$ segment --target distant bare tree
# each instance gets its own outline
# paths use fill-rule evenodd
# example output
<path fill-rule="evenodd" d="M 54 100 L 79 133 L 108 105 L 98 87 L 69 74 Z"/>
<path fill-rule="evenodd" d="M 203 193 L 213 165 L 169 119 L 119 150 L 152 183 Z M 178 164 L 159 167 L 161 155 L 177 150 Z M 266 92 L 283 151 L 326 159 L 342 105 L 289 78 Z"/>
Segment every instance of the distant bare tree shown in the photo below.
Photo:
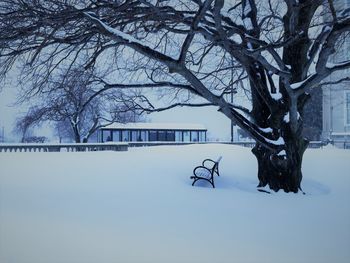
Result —
<path fill-rule="evenodd" d="M 64 131 L 64 135 L 71 137 L 77 143 L 88 141 L 91 135 L 95 133 L 98 129 L 114 122 L 126 122 L 138 120 L 137 112 L 133 111 L 129 108 L 121 108 L 126 104 L 116 101 L 121 95 L 120 91 L 110 90 L 113 88 L 101 86 L 91 71 L 87 71 L 83 69 L 75 69 L 68 72 L 64 71 L 58 76 L 52 76 L 47 82 L 44 93 L 40 93 L 30 96 L 30 99 L 37 101 L 36 105 L 30 107 L 26 115 L 17 120 L 17 129 L 25 136 L 26 132 L 30 127 L 39 125 L 43 122 L 48 121 L 55 122 L 56 130 Z M 107 110 L 105 106 L 107 102 L 107 94 L 110 101 L 110 105 Z M 35 90 L 34 88 L 28 88 L 29 92 Z M 27 92 L 25 98 L 29 98 Z M 61 128 L 56 126 L 64 126 Z"/>
<path fill-rule="evenodd" d="M 75 141 L 74 140 L 74 135 L 71 128 L 70 122 L 67 120 L 63 121 L 55 121 L 53 125 L 54 133 L 59 139 L 59 143 L 62 143 L 63 140 L 66 139 Z"/>
<path fill-rule="evenodd" d="M 340 39 L 347 38 L 350 28 L 349 9 L 337 11 L 332 0 L 282 0 L 249 0 L 235 1 L 213 0 L 105 0 L 35 0 L 3 0 L 0 5 L 1 70 L 3 77 L 20 58 L 31 67 L 32 76 L 38 74 L 42 76 L 36 86 L 40 87 L 45 84 L 45 79 L 63 63 L 73 65 L 78 58 L 85 58 L 84 67 L 111 67 L 125 72 L 110 79 L 107 85 L 114 85 L 121 89 L 141 87 L 145 90 L 161 86 L 169 88 L 163 95 L 171 95 L 173 99 L 165 106 L 160 107 L 151 102 L 147 92 L 127 100 L 144 111 L 161 111 L 177 106 L 200 106 L 213 105 L 257 141 L 253 150 L 258 162 L 259 186 L 268 186 L 275 191 L 298 192 L 301 188 L 302 174 L 301 170 L 303 155 L 309 142 L 302 136 L 304 107 L 308 100 L 310 91 L 319 87 L 331 73 L 350 68 L 350 60 L 335 64 L 329 64 L 328 58 L 339 50 Z M 243 84 L 251 97 L 251 106 L 239 105 L 235 94 L 233 103 L 226 96 Z"/>
<path fill-rule="evenodd" d="M 31 108 L 26 115 L 21 117 L 17 118 L 16 123 L 13 131 L 21 136 L 21 142 L 25 142 L 27 137 L 32 137 L 32 128 L 39 126 L 40 126 L 42 117 L 45 115 L 45 109 L 40 110 L 36 110 L 32 108 Z"/>

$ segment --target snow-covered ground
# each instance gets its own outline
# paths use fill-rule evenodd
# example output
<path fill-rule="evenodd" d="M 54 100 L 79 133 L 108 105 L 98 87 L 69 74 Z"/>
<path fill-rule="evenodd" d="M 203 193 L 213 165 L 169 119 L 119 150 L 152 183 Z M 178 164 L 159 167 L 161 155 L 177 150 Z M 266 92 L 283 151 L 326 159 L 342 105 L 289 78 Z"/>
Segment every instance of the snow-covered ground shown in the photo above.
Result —
<path fill-rule="evenodd" d="M 181 262 L 208 262 L 212 263 L 229 262 L 318 262 L 350 262 L 350 151 L 329 148 L 307 150 L 303 167 L 304 178 L 302 186 L 307 195 L 297 194 L 274 193 L 270 195 L 256 191 L 256 161 L 249 149 L 231 145 L 187 145 L 132 148 L 127 152 L 31 153 L 0 153 L 0 263 L 74 263 Z M 220 164 L 221 176 L 216 178 L 216 189 L 202 184 L 192 188 L 190 177 L 194 167 L 207 157 L 216 158 L 221 154 L 223 158 Z"/>

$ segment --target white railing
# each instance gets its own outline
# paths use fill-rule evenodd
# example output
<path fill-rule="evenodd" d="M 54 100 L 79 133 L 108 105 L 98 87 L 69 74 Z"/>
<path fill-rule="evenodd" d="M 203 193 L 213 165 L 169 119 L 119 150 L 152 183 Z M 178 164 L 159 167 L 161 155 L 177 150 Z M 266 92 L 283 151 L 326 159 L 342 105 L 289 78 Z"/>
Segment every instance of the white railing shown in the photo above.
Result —
<path fill-rule="evenodd" d="M 130 148 L 131 147 L 138 147 L 151 146 L 170 145 L 181 145 L 200 144 L 227 144 L 236 145 L 253 148 L 255 144 L 255 142 L 235 142 L 219 141 L 191 142 L 184 142 L 164 141 L 142 141 L 140 142 L 128 142 Z"/>
<path fill-rule="evenodd" d="M 222 141 L 214 142 L 169 142 L 154 141 L 150 142 L 117 142 L 95 143 L 64 143 L 58 144 L 36 143 L 6 144 L 0 143 L 0 152 L 71 152 L 94 151 L 127 151 L 129 147 L 142 147 L 149 146 L 172 145 L 178 145 L 201 144 L 224 144 L 237 145 L 245 147 L 253 148 L 255 146 L 255 142 L 226 142 Z M 310 141 L 308 148 L 320 148 L 324 146 L 326 142 L 318 141 Z"/>
<path fill-rule="evenodd" d="M 110 143 L 62 143 L 58 144 L 36 143 L 32 143 L 10 144 L 0 144 L 0 152 L 63 152 L 61 151 L 70 152 L 94 151 L 107 151 L 105 150 L 114 151 L 128 151 L 128 143 Z"/>
<path fill-rule="evenodd" d="M 225 144 L 236 145 L 245 147 L 252 148 L 255 146 L 256 142 L 252 141 L 237 142 L 221 141 L 216 141 L 196 142 L 174 142 L 168 141 L 170 142 L 158 141 L 150 141 L 152 142 L 146 141 L 148 142 L 128 142 L 130 148 L 131 147 L 138 147 L 149 146 L 170 145 L 178 145 L 199 144 Z M 326 145 L 328 143 L 321 141 L 310 141 L 308 147 L 311 148 L 320 148 Z"/>

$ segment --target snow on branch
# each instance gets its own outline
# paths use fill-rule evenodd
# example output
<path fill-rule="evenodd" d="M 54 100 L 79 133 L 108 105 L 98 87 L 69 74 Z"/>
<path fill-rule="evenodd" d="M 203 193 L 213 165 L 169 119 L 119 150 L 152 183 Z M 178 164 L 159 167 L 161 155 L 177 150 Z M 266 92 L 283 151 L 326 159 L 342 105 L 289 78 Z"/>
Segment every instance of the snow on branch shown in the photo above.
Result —
<path fill-rule="evenodd" d="M 117 29 L 111 27 L 106 24 L 98 18 L 93 13 L 89 12 L 83 12 L 83 14 L 95 23 L 98 27 L 104 31 L 103 33 L 110 36 L 119 43 L 130 47 L 136 51 L 150 58 L 163 63 L 169 68 L 169 71 L 178 66 L 178 64 L 176 60 L 162 53 L 157 51 L 151 47 L 130 35 L 123 32 Z"/>
<path fill-rule="evenodd" d="M 337 63 L 333 63 L 327 62 L 326 67 L 328 69 L 332 71 L 345 69 L 350 67 L 350 61 L 344 61 L 346 62 Z"/>
<path fill-rule="evenodd" d="M 144 43 L 143 43 L 137 39 L 128 34 L 125 33 L 117 29 L 111 27 L 102 22 L 102 21 L 94 16 L 96 15 L 90 12 L 84 12 L 84 14 L 92 20 L 96 22 L 101 26 L 107 31 L 116 36 L 120 38 L 120 40 L 130 43 L 136 43 L 143 46 L 148 46 Z"/>
<path fill-rule="evenodd" d="M 320 82 L 332 73 L 336 71 L 344 70 L 350 68 L 350 61 L 349 61 L 344 62 L 335 64 L 327 62 L 325 68 L 320 70 L 320 72 L 315 73 L 309 76 L 304 80 L 303 81 L 291 84 L 290 87 L 295 91 L 296 95 L 300 95 L 304 92 L 309 92 L 310 89 L 315 87 L 319 87 L 327 84 L 323 83 L 320 84 Z M 341 78 L 337 83 L 348 80 L 348 77 L 344 77 L 346 78 Z"/>
<path fill-rule="evenodd" d="M 187 90 L 196 95 L 200 95 L 191 85 L 185 84 L 181 84 L 169 82 L 168 81 L 151 83 L 135 84 L 131 84 L 113 83 L 109 83 L 104 80 L 99 80 L 105 85 L 106 89 L 116 88 L 117 89 L 128 89 L 139 88 L 143 89 L 150 88 L 162 88 L 160 87 L 167 88 L 174 88 L 183 89 Z"/>
<path fill-rule="evenodd" d="M 309 69 L 317 55 L 320 51 L 321 47 L 325 40 L 331 32 L 332 31 L 332 27 L 328 25 L 327 25 L 325 26 L 324 26 L 321 32 L 317 37 L 313 43 L 308 53 L 307 58 L 308 56 L 308 61 L 306 67 L 304 68 Z"/>
<path fill-rule="evenodd" d="M 335 81 L 328 81 L 320 83 L 318 86 L 319 87 L 327 85 L 333 85 L 338 84 L 344 82 L 350 81 L 350 77 L 345 77 L 340 79 L 339 79 Z"/>
<path fill-rule="evenodd" d="M 285 143 L 284 139 L 281 137 L 280 137 L 276 140 L 265 139 L 268 140 L 266 141 L 274 145 L 279 146 L 283 146 Z"/>
<path fill-rule="evenodd" d="M 327 67 L 328 61 L 328 59 L 335 51 L 336 42 L 342 34 L 350 31 L 350 17 L 347 18 L 341 21 L 336 22 L 327 32 L 327 36 L 323 41 L 322 47 L 319 53 L 319 57 L 317 62 L 316 65 L 316 71 L 321 74 L 328 75 L 334 71 L 343 69 L 347 67 L 349 67 L 350 62 L 345 64 L 339 65 L 338 63 L 338 67 Z"/>
<path fill-rule="evenodd" d="M 346 8 L 342 11 L 340 12 L 340 16 L 341 18 L 346 17 L 348 17 L 350 13 L 350 8 L 348 8 L 350 7 Z"/>
<path fill-rule="evenodd" d="M 312 78 L 314 78 L 316 74 L 312 74 L 302 81 L 294 83 L 293 82 L 290 86 L 293 90 L 297 90 L 303 88 L 303 87 L 307 81 L 308 81 Z"/>
<path fill-rule="evenodd" d="M 279 151 L 283 148 L 284 142 L 283 138 L 280 136 L 277 138 L 272 138 L 276 136 L 274 136 L 273 132 L 271 132 L 271 129 L 265 128 L 265 129 L 258 126 L 246 118 L 235 109 L 231 107 L 231 112 L 235 120 L 240 127 L 245 129 L 250 135 L 253 138 L 258 142 L 262 144 L 266 147 L 274 151 Z M 223 111 L 223 109 L 219 109 L 219 111 Z"/>

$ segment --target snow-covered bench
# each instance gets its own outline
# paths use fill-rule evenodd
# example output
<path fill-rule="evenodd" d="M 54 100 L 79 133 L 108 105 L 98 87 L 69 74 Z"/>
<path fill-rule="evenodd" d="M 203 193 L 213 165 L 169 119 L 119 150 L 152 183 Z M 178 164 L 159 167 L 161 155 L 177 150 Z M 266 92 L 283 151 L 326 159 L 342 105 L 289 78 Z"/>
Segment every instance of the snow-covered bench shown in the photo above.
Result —
<path fill-rule="evenodd" d="M 221 156 L 215 161 L 210 159 L 206 159 L 203 161 L 201 166 L 198 166 L 194 168 L 193 172 L 194 176 L 189 177 L 194 180 L 192 184 L 192 186 L 199 180 L 203 180 L 207 181 L 215 188 L 214 180 L 214 176 L 216 173 L 219 177 L 219 162 L 220 162 L 222 158 Z"/>

